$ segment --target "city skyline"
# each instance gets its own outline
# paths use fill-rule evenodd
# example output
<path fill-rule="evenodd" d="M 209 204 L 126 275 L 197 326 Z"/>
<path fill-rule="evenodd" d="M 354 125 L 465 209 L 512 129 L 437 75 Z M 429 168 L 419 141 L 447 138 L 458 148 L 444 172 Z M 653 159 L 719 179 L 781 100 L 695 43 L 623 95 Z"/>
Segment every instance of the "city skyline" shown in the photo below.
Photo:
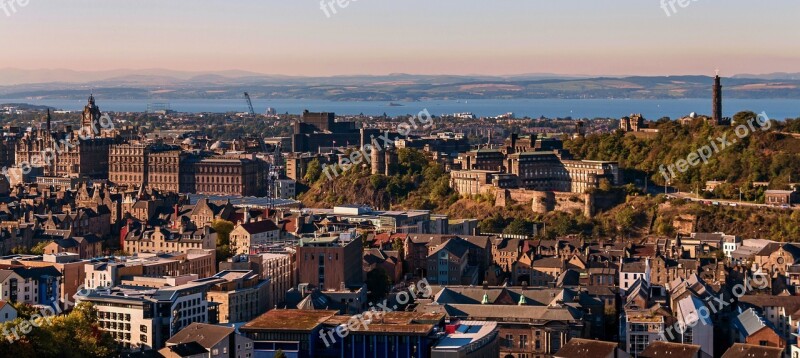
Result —
<path fill-rule="evenodd" d="M 725 75 L 747 73 L 800 72 L 800 51 L 787 35 L 793 15 L 800 7 L 796 2 L 778 1 L 766 5 L 736 0 L 721 4 L 711 1 L 692 1 L 687 7 L 670 6 L 670 1 L 621 1 L 613 5 L 589 2 L 549 3 L 539 2 L 487 3 L 470 0 L 454 3 L 428 3 L 416 0 L 399 3 L 359 1 L 340 7 L 323 2 L 267 3 L 244 1 L 232 4 L 206 0 L 172 2 L 106 3 L 94 0 L 65 3 L 48 0 L 26 1 L 26 6 L 7 6 L 20 0 L 5 0 L 6 7 L 0 11 L 0 31 L 14 34 L 3 41 L 8 50 L 0 68 L 43 69 L 68 69 L 82 71 L 161 68 L 200 72 L 230 70 L 297 76 L 376 75 L 395 73 L 471 75 L 509 75 L 535 73 L 596 76 L 709 74 L 719 67 Z"/>

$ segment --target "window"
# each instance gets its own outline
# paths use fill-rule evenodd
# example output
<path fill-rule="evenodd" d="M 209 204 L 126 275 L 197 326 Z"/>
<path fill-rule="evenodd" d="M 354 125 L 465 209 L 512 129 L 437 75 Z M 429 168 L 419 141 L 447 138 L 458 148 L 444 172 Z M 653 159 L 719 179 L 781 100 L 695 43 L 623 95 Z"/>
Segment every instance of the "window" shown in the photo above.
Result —
<path fill-rule="evenodd" d="M 513 348 L 514 346 L 514 342 L 513 335 L 507 334 L 506 337 L 506 346 L 509 348 Z"/>

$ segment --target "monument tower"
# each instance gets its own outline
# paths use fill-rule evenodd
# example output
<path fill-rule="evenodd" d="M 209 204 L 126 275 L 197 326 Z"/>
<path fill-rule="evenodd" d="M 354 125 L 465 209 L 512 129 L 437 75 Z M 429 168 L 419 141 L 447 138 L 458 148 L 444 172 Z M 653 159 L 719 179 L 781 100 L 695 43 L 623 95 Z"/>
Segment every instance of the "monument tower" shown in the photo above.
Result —
<path fill-rule="evenodd" d="M 719 75 L 719 71 L 718 69 L 714 80 L 713 95 L 713 116 L 712 120 L 715 125 L 719 125 L 723 123 L 722 108 L 722 92 L 721 79 Z"/>

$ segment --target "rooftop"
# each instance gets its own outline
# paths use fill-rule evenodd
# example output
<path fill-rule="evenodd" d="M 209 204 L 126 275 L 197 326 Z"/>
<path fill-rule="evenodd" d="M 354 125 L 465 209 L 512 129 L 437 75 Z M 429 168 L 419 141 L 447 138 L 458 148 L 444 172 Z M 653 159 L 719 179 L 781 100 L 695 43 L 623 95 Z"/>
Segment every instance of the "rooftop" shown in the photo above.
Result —
<path fill-rule="evenodd" d="M 782 358 L 783 349 L 776 347 L 769 347 L 736 343 L 726 351 L 722 356 L 722 358 L 778 358 Z"/>
<path fill-rule="evenodd" d="M 282 330 L 289 331 L 311 331 L 329 319 L 336 315 L 339 311 L 327 310 L 307 310 L 285 309 L 274 309 L 254 319 L 241 327 L 242 331 Z"/>
<path fill-rule="evenodd" d="M 497 322 L 475 321 L 462 321 L 456 329 L 454 333 L 448 335 L 439 341 L 437 345 L 431 350 L 436 351 L 448 351 L 459 350 L 473 344 L 480 344 L 481 341 L 490 340 L 497 330 Z"/>
<path fill-rule="evenodd" d="M 554 356 L 567 358 L 574 357 L 609 357 L 617 348 L 618 344 L 614 342 L 609 342 L 594 340 L 574 338 L 562 347 Z"/>
<path fill-rule="evenodd" d="M 205 348 L 211 348 L 223 339 L 233 333 L 234 333 L 235 329 L 231 327 L 220 326 L 194 322 L 167 340 L 167 345 L 195 342 Z"/>
<path fill-rule="evenodd" d="M 696 358 L 700 350 L 700 345 L 693 345 L 658 341 L 654 341 L 638 356 L 641 358 L 660 358 L 664 357 L 677 358 Z"/>

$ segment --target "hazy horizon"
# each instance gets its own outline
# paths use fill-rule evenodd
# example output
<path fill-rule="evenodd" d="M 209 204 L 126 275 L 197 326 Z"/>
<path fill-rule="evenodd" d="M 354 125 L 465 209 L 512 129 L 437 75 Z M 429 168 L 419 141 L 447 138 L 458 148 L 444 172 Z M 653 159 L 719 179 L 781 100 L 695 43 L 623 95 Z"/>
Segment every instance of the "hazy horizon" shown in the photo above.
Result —
<path fill-rule="evenodd" d="M 542 72 L 498 73 L 431 73 L 401 72 L 361 73 L 357 72 L 349 73 L 339 73 L 315 75 L 311 74 L 294 74 L 261 72 L 256 70 L 244 68 L 210 69 L 187 70 L 178 68 L 160 67 L 120 68 L 112 68 L 101 70 L 82 70 L 73 68 L 53 67 L 46 68 L 0 67 L 0 71 L 65 71 L 85 73 L 143 72 L 153 71 L 158 72 L 169 72 L 191 74 L 223 74 L 228 72 L 230 76 L 251 75 L 297 77 L 319 77 L 324 78 L 329 77 L 372 76 L 376 77 L 401 75 L 420 76 L 427 76 L 502 77 L 539 76 L 590 77 L 641 77 L 700 76 L 712 77 L 716 74 L 714 69 L 700 73 L 660 73 L 646 74 L 642 73 L 596 74 L 589 74 L 577 72 L 566 73 Z M 720 76 L 727 77 L 746 75 L 753 75 L 758 76 L 782 73 L 793 74 L 800 74 L 800 70 L 796 71 L 790 71 L 774 70 L 776 71 L 762 72 L 720 73 Z"/>
<path fill-rule="evenodd" d="M 100 71 L 159 68 L 198 72 L 215 72 L 233 69 L 275 75 L 302 76 L 383 75 L 397 73 L 428 75 L 477 75 L 552 74 L 598 76 L 712 75 L 718 67 L 723 75 L 800 72 L 800 48 L 796 47 L 792 26 L 800 6 L 796 1 L 778 0 L 767 3 L 738 0 L 725 1 L 699 0 L 667 16 L 659 1 L 622 0 L 612 3 L 575 0 L 558 2 L 530 1 L 489 2 L 473 0 L 428 2 L 421 0 L 394 1 L 360 0 L 327 15 L 316 0 L 287 2 L 248 0 L 227 3 L 218 0 L 128 1 L 75 0 L 68 2 L 52 0 L 29 0 L 29 4 L 7 15 L 0 11 L 0 31 L 14 36 L 4 36 L 5 51 L 0 68 L 39 69 L 68 69 L 78 71 Z"/>

